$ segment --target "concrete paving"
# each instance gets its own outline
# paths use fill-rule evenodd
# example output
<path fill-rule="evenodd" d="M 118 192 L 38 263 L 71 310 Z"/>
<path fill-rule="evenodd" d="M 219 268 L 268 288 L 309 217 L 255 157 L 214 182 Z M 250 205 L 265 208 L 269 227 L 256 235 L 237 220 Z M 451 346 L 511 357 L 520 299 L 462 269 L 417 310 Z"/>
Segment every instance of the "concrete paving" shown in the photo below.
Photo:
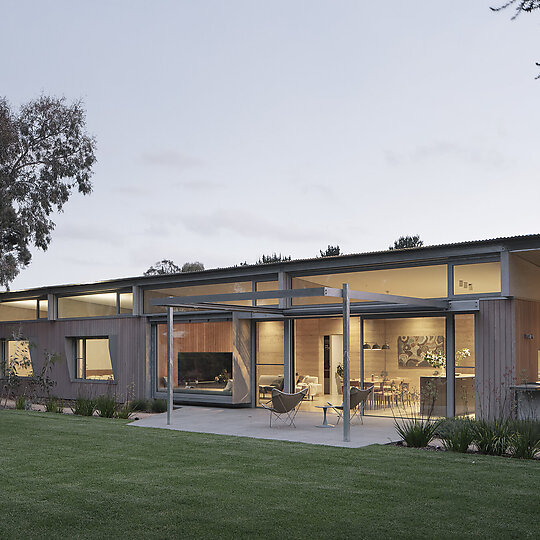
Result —
<path fill-rule="evenodd" d="M 272 423 L 272 428 L 269 427 L 269 412 L 262 409 L 236 409 L 198 406 L 182 406 L 174 410 L 171 416 L 171 426 L 166 425 L 166 413 L 151 416 L 137 420 L 129 424 L 130 426 L 169 429 L 182 431 L 236 436 L 342 447 L 356 448 L 374 444 L 385 444 L 399 440 L 392 418 L 369 417 L 365 415 L 363 426 L 357 419 L 350 427 L 351 442 L 344 442 L 342 423 L 333 428 L 319 428 L 323 418 L 323 412 L 307 412 L 299 411 L 295 421 L 297 428 Z M 337 417 L 329 411 L 328 422 L 334 424 Z"/>

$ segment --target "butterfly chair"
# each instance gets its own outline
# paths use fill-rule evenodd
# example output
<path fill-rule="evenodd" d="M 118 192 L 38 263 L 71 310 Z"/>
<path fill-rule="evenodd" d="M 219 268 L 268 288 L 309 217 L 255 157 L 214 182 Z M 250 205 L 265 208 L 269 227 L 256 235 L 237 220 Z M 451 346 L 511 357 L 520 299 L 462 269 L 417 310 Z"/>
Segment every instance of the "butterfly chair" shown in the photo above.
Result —
<path fill-rule="evenodd" d="M 294 420 L 302 401 L 306 396 L 309 390 L 309 386 L 296 393 L 292 394 L 283 392 L 275 388 L 272 389 L 271 396 L 272 400 L 265 404 L 261 403 L 262 407 L 269 411 L 270 411 L 270 427 L 272 427 L 272 419 L 274 416 L 276 420 L 280 420 L 286 425 L 296 427 Z"/>
<path fill-rule="evenodd" d="M 353 418 L 359 415 L 362 425 L 363 423 L 363 418 L 361 406 L 368 398 L 370 394 L 373 390 L 373 385 L 368 388 L 361 390 L 356 387 L 351 387 L 350 392 L 350 409 L 352 413 L 350 419 L 352 423 Z M 328 403 L 334 410 L 338 416 L 336 424 L 340 422 L 338 421 L 343 418 L 343 403 L 339 406 L 334 406 L 328 402 Z"/>

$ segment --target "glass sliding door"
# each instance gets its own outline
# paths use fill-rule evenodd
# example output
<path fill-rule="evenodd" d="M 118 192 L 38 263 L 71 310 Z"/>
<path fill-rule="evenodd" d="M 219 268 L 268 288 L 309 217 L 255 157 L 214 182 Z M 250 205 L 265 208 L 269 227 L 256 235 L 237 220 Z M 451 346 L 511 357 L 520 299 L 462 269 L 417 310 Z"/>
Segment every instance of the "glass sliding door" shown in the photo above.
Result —
<path fill-rule="evenodd" d="M 338 405 L 342 403 L 343 383 L 343 323 L 341 317 L 296 319 L 294 329 L 295 392 L 308 387 L 307 399 L 302 406 L 302 410 L 315 411 L 321 412 L 315 405 L 323 405 L 329 402 Z M 360 386 L 360 318 L 352 317 L 350 321 L 350 369 L 351 386 Z"/>
<path fill-rule="evenodd" d="M 284 325 L 283 321 L 263 321 L 256 323 L 256 404 L 269 401 L 271 397 L 271 392 L 273 388 L 284 390 Z"/>
<path fill-rule="evenodd" d="M 474 418 L 475 412 L 475 314 L 461 314 L 455 316 L 454 329 L 455 327 L 455 416 L 469 416 Z"/>
<path fill-rule="evenodd" d="M 364 386 L 373 386 L 372 398 L 366 406 L 365 413 L 381 416 L 411 416 L 416 415 L 437 417 L 446 415 L 446 374 L 444 358 L 445 344 L 445 317 L 415 317 L 407 318 L 373 319 L 364 321 L 364 343 L 362 344 L 364 356 Z"/>

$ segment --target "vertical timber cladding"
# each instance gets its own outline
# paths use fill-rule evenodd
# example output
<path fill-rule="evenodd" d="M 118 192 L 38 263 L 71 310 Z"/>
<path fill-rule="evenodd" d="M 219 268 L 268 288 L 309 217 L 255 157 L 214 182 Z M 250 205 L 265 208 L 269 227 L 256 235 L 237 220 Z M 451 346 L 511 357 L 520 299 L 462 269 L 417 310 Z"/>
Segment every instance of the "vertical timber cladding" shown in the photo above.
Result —
<path fill-rule="evenodd" d="M 477 342 L 476 355 L 475 383 L 476 401 L 476 417 L 488 419 L 511 414 L 512 396 L 510 388 L 515 382 L 515 339 L 514 300 L 481 300 L 478 316 L 476 338 Z"/>
<path fill-rule="evenodd" d="M 238 312 L 233 312 L 232 330 L 233 352 L 233 371 L 232 376 L 233 380 L 232 395 L 232 400 L 233 404 L 251 404 L 251 323 L 251 319 L 240 318 Z"/>
<path fill-rule="evenodd" d="M 538 378 L 538 352 L 540 348 L 540 302 L 523 300 L 514 300 L 515 320 L 515 332 L 516 346 L 515 350 L 516 366 L 516 382 L 519 384 L 536 381 Z"/>
<path fill-rule="evenodd" d="M 80 320 L 41 321 L 16 323 L 0 323 L 0 338 L 9 338 L 20 329 L 22 335 L 30 337 L 35 344 L 31 352 L 34 371 L 41 369 L 45 353 L 59 353 L 62 359 L 52 369 L 51 376 L 57 383 L 51 393 L 65 399 L 75 399 L 78 395 L 95 396 L 109 392 L 116 394 L 118 401 L 125 401 L 128 391 L 132 386 L 136 397 L 145 397 L 146 364 L 146 322 L 144 318 L 127 317 L 123 318 L 107 318 Z M 109 385 L 102 382 L 84 381 L 71 381 L 68 363 L 73 361 L 70 355 L 66 355 L 66 338 L 83 337 L 101 337 L 108 336 L 115 351 L 111 351 L 115 356 L 115 384 Z"/>

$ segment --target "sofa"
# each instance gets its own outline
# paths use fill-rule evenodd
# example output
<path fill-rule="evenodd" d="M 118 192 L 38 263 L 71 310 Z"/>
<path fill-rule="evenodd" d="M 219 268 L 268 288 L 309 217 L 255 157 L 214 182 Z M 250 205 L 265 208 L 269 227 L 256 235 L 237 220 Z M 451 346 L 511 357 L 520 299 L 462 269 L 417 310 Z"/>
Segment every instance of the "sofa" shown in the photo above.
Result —
<path fill-rule="evenodd" d="M 265 398 L 267 394 L 271 394 L 273 388 L 283 391 L 284 385 L 284 379 L 283 375 L 260 375 L 258 383 L 259 391 L 259 398 Z"/>
<path fill-rule="evenodd" d="M 323 385 L 319 383 L 318 377 L 307 375 L 298 377 L 295 391 L 297 392 L 302 390 L 307 387 L 309 388 L 307 395 L 309 397 L 313 400 L 314 396 L 318 395 L 323 393 Z"/>

